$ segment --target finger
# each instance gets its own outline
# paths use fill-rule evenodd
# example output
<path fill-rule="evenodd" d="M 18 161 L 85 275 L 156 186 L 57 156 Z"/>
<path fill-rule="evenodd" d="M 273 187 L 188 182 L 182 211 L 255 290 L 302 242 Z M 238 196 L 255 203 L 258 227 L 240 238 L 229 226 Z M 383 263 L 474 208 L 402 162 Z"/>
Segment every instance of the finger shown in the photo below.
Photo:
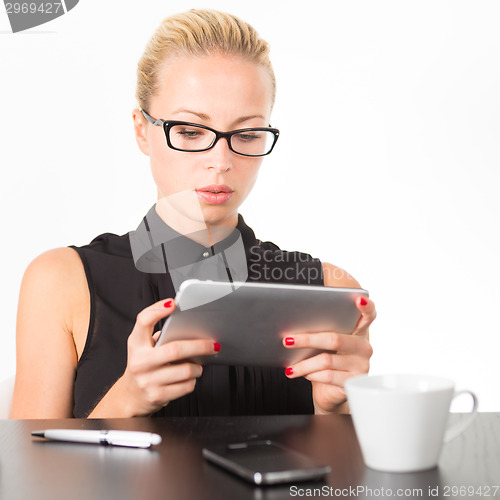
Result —
<path fill-rule="evenodd" d="M 305 348 L 309 348 L 318 349 L 322 351 L 338 352 L 348 354 L 356 354 L 362 356 L 366 356 L 370 357 L 372 353 L 372 349 L 366 337 L 360 335 L 356 336 L 345 334 L 341 334 L 334 332 L 316 332 L 314 333 L 306 333 L 294 334 L 284 338 L 282 342 L 285 347 L 290 349 Z"/>
<path fill-rule="evenodd" d="M 151 357 L 157 360 L 161 360 L 162 364 L 172 363 L 199 356 L 214 355 L 218 353 L 221 347 L 219 343 L 204 339 L 198 339 L 194 340 L 178 340 L 165 343 L 155 349 L 155 353 Z"/>
<path fill-rule="evenodd" d="M 195 363 L 185 362 L 183 363 L 167 365 L 153 371 L 148 378 L 148 384 L 152 385 L 165 386 L 174 384 L 198 378 L 202 375 L 203 369 L 202 365 Z"/>
<path fill-rule="evenodd" d="M 321 371 L 313 372 L 304 376 L 304 378 L 312 382 L 324 383 L 329 385 L 333 385 L 338 387 L 343 388 L 346 381 L 353 376 L 358 374 L 347 371 L 335 370 L 323 370 Z M 287 375 L 288 378 L 296 378 L 298 375 L 289 372 Z M 291 368 L 287 368 L 287 372 L 288 370 Z"/>
<path fill-rule="evenodd" d="M 373 301 L 364 297 L 359 297 L 356 302 L 356 306 L 361 313 L 361 316 L 352 334 L 359 336 L 363 335 L 368 336 L 368 328 L 375 319 L 377 314 L 376 312 L 375 305 Z"/>
<path fill-rule="evenodd" d="M 287 368 L 286 373 L 288 375 L 290 374 L 294 378 L 308 375 L 316 372 L 320 372 L 325 370 L 348 371 L 363 371 L 365 364 L 357 356 L 347 355 L 340 355 L 325 352 L 299 362 Z"/>
<path fill-rule="evenodd" d="M 173 363 L 198 356 L 216 354 L 221 347 L 218 343 L 203 339 L 204 340 L 191 340 L 173 341 L 149 350 L 146 355 L 135 357 L 129 361 L 128 366 L 131 372 L 136 374 L 149 373 Z"/>
<path fill-rule="evenodd" d="M 158 331 L 153 334 L 153 340 L 155 346 L 157 342 L 159 337 L 161 334 L 161 330 Z"/>
<path fill-rule="evenodd" d="M 167 299 L 155 303 L 141 311 L 137 316 L 134 327 L 129 338 L 129 342 L 134 343 L 147 343 L 152 346 L 154 345 L 153 337 L 152 336 L 156 323 L 163 318 L 168 316 L 175 310 L 175 301 L 172 299 Z"/>
<path fill-rule="evenodd" d="M 338 386 L 339 387 L 343 387 L 344 382 L 352 375 L 348 372 L 332 370 L 323 370 L 325 371 L 315 372 L 304 377 L 311 382 L 315 382 Z"/>
<path fill-rule="evenodd" d="M 195 389 L 196 383 L 196 379 L 190 379 L 190 380 L 182 382 L 175 384 L 169 385 L 162 389 L 162 395 L 161 399 L 163 403 L 161 405 L 165 406 L 170 402 L 177 399 L 190 393 Z"/>

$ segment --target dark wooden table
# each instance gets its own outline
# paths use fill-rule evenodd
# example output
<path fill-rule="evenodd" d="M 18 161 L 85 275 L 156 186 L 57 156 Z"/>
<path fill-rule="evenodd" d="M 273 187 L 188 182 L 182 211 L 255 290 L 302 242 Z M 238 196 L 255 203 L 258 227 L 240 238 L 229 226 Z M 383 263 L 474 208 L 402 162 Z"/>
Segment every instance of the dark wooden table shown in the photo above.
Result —
<path fill-rule="evenodd" d="M 84 420 L 76 419 L 52 420 L 0 420 L 0 500 L 78 500 L 82 499 L 123 500 L 157 500 L 161 499 L 184 500 L 222 499 L 227 500 L 301 498 L 391 498 L 500 498 L 500 413 L 482 413 L 462 435 L 444 447 L 438 469 L 408 474 L 391 474 L 372 471 L 364 466 L 350 416 L 280 416 L 197 418 Z M 324 482 L 270 487 L 255 487 L 205 462 L 201 455 L 201 448 L 208 444 L 234 442 L 257 438 L 272 438 L 331 466 L 332 472 Z M 160 446 L 147 450 L 41 441 L 30 436 L 30 431 L 46 428 L 111 429 L 141 430 L 160 433 L 164 439 Z"/>

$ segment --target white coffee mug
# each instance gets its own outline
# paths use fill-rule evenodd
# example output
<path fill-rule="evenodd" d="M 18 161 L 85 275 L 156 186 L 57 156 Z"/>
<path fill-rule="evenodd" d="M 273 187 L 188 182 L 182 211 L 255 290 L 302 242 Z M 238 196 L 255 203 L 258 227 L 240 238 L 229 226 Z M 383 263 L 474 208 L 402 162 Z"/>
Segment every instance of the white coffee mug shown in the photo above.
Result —
<path fill-rule="evenodd" d="M 391 472 L 408 472 L 429 469 L 436 466 L 443 443 L 449 441 L 460 434 L 472 421 L 477 411 L 477 397 L 470 391 L 454 392 L 454 381 L 438 377 L 423 375 L 360 375 L 346 381 L 345 387 L 355 429 L 366 465 L 372 469 Z M 472 396 L 473 406 L 471 413 L 461 421 L 447 426 L 451 400 L 464 392 Z"/>

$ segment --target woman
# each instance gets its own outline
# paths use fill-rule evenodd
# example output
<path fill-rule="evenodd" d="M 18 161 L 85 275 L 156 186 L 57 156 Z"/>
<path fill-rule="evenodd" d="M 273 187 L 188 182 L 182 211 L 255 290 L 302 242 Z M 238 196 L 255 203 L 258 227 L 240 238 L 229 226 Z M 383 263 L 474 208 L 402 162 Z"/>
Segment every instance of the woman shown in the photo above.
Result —
<path fill-rule="evenodd" d="M 17 375 L 11 417 L 16 418 L 110 417 L 271 413 L 333 413 L 347 411 L 343 382 L 351 376 L 368 371 L 372 350 L 368 340 L 368 327 L 376 316 L 373 302 L 362 299 L 356 304 L 362 315 L 352 336 L 333 332 L 301 333 L 283 340 L 285 348 L 313 347 L 325 352 L 284 369 L 211 366 L 202 366 L 188 360 L 196 356 L 214 354 L 225 347 L 208 340 L 175 341 L 155 348 L 158 326 L 175 309 L 175 290 L 170 257 L 165 272 L 141 272 L 129 235 L 104 234 L 85 247 L 60 248 L 44 253 L 30 264 L 23 279 L 19 301 L 17 343 Z M 268 56 L 268 47 L 251 26 L 232 16 L 214 11 L 192 11 L 167 18 L 157 30 L 139 63 L 137 95 L 139 108 L 132 111 L 136 137 L 140 150 L 149 157 L 159 200 L 141 224 L 149 230 L 152 223 L 198 254 L 195 264 L 218 245 L 223 247 L 236 229 L 241 236 L 248 281 L 270 281 L 359 288 L 358 282 L 340 269 L 298 252 L 282 252 L 274 243 L 258 241 L 237 210 L 253 188 L 263 157 L 271 152 L 279 133 L 269 126 L 275 91 L 275 78 Z M 271 274 L 263 274 L 264 265 L 270 266 Z M 284 272 L 293 267 L 296 275 Z"/>

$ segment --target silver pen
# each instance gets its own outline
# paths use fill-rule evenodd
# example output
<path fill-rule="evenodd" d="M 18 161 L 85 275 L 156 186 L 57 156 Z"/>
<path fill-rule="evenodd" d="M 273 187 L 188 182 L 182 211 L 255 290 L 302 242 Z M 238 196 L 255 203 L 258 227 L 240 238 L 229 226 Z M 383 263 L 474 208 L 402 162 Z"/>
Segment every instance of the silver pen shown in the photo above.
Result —
<path fill-rule="evenodd" d="M 46 429 L 48 430 L 34 431 L 30 435 L 40 437 L 50 440 L 84 443 L 102 444 L 107 445 L 143 448 L 149 448 L 150 446 L 160 444 L 162 440 L 160 435 L 154 433 L 133 431 L 107 430 L 91 430 L 59 429 Z"/>

